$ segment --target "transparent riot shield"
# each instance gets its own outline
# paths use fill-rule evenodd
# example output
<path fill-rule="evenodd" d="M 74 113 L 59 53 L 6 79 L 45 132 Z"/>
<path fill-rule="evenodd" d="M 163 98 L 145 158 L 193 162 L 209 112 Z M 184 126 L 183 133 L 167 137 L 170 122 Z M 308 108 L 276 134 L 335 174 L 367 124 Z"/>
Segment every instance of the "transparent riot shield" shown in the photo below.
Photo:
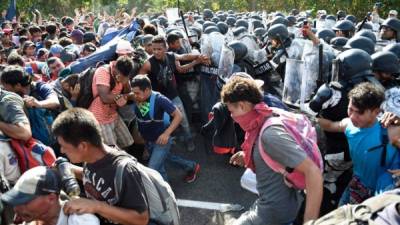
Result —
<path fill-rule="evenodd" d="M 201 53 L 211 58 L 213 51 L 213 50 L 210 39 L 209 35 L 205 34 L 203 34 L 200 41 L 200 47 Z M 213 64 L 216 65 L 218 64 Z"/>
<path fill-rule="evenodd" d="M 222 48 L 221 53 L 220 62 L 219 60 L 218 74 L 222 80 L 226 81 L 225 82 L 229 79 L 232 74 L 233 70 L 234 62 L 235 57 L 234 50 L 231 48 L 225 43 Z"/>
<path fill-rule="evenodd" d="M 304 62 L 300 60 L 287 58 L 286 61 L 285 77 L 282 98 L 283 102 L 287 104 L 295 106 L 300 107 L 301 88 L 302 78 L 304 70 Z"/>
<path fill-rule="evenodd" d="M 339 75 L 340 61 L 337 59 L 333 59 L 332 62 L 332 76 L 330 81 L 332 82 L 336 82 L 339 81 Z"/>
<path fill-rule="evenodd" d="M 208 41 L 210 42 L 212 50 L 211 56 L 211 60 L 213 64 L 214 65 L 218 65 L 220 61 L 221 51 L 222 48 L 225 42 L 225 36 L 218 32 L 212 32 L 212 33 L 208 35 Z"/>
<path fill-rule="evenodd" d="M 241 42 L 245 45 L 246 45 L 247 49 L 248 49 L 247 58 L 248 59 L 255 65 L 257 60 L 256 60 L 258 52 L 259 49 L 260 51 L 260 48 L 257 43 L 255 37 L 250 35 L 244 35 L 239 39 L 237 39 Z"/>
<path fill-rule="evenodd" d="M 318 47 L 314 47 L 312 42 L 306 41 L 304 46 L 303 55 L 303 64 L 304 62 L 303 68 L 301 85 L 300 104 L 300 108 L 303 108 L 305 102 L 308 101 L 313 93 L 317 88 L 317 81 L 319 77 L 319 51 Z"/>
<path fill-rule="evenodd" d="M 190 53 L 192 52 L 192 48 L 188 39 L 186 38 L 181 38 L 180 41 L 182 47 L 185 53 Z"/>
<path fill-rule="evenodd" d="M 290 46 L 291 47 L 287 49 L 288 57 L 288 58 L 300 60 L 302 59 L 305 42 L 307 40 L 300 38 L 295 38 L 292 42 Z"/>

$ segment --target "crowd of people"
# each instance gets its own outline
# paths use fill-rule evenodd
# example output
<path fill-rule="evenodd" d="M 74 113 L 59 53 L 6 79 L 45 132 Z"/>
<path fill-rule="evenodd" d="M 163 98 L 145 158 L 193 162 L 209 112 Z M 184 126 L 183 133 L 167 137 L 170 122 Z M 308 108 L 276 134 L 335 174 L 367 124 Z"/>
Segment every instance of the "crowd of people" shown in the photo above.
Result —
<path fill-rule="evenodd" d="M 181 17 L 172 18 L 161 15 L 136 16 L 135 8 L 130 14 L 121 12 L 113 16 L 76 9 L 74 17 L 46 17 L 36 10 L 31 21 L 7 21 L 2 13 L 0 35 L 0 147 L 1 200 L 3 204 L 2 223 L 59 225 L 70 224 L 165 224 L 157 214 L 144 179 L 146 172 L 137 162 L 158 172 L 160 181 L 148 180 L 168 186 L 168 163 L 185 171 L 184 182 L 193 183 L 202 169 L 195 158 L 187 159 L 172 151 L 173 146 L 185 146 L 180 151 L 196 151 L 195 135 L 201 135 L 211 142 L 215 154 L 229 154 L 231 165 L 249 168 L 256 176 L 258 197 L 250 209 L 228 224 L 243 225 L 290 224 L 326 224 L 324 215 L 335 212 L 347 204 L 358 204 L 394 192 L 400 184 L 400 106 L 398 100 L 400 96 L 400 21 L 395 10 L 391 10 L 386 19 L 380 17 L 380 7 L 377 3 L 365 18 L 357 18 L 341 10 L 332 15 L 319 9 L 314 19 L 308 11 L 293 10 L 285 13 L 217 11 L 189 12 Z M 69 169 L 83 190 L 72 197 L 64 187 L 70 185 L 53 164 L 57 157 L 66 157 L 70 162 Z M 400 224 L 400 200 L 392 197 L 393 208 L 382 206 L 378 215 L 370 218 L 381 224 Z M 117 183 L 118 171 L 125 159 L 129 162 L 123 168 L 122 185 Z"/>

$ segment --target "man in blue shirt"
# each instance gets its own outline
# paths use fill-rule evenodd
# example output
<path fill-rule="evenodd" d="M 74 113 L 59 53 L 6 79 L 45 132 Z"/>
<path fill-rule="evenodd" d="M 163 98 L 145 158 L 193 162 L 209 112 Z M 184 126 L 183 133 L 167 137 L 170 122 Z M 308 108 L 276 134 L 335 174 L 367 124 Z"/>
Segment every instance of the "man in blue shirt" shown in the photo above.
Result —
<path fill-rule="evenodd" d="M 150 157 L 148 165 L 151 168 L 157 170 L 167 181 L 167 174 L 165 170 L 165 161 L 167 160 L 187 171 L 186 182 L 190 183 L 195 180 L 200 169 L 200 165 L 192 161 L 186 160 L 180 157 L 170 153 L 171 145 L 171 135 L 179 125 L 182 119 L 182 114 L 178 108 L 166 97 L 158 92 L 152 91 L 151 80 L 145 75 L 136 75 L 131 82 L 132 90 L 136 102 L 135 113 L 137 116 L 139 131 L 146 142 L 147 147 L 150 153 Z M 170 121 L 169 117 L 172 117 L 172 121 Z"/>
<path fill-rule="evenodd" d="M 384 190 L 385 187 L 378 182 L 380 178 L 391 169 L 399 168 L 399 156 L 396 150 L 387 140 L 387 130 L 383 128 L 377 118 L 380 111 L 380 107 L 385 98 L 383 90 L 375 85 L 370 83 L 362 83 L 351 90 L 349 94 L 348 117 L 338 122 L 334 122 L 321 118 L 318 121 L 322 129 L 331 132 L 344 132 L 349 144 L 350 154 L 353 164 L 353 177 L 348 186 L 341 199 L 340 205 L 348 203 L 354 204 L 358 204 L 370 197 L 374 194 Z"/>

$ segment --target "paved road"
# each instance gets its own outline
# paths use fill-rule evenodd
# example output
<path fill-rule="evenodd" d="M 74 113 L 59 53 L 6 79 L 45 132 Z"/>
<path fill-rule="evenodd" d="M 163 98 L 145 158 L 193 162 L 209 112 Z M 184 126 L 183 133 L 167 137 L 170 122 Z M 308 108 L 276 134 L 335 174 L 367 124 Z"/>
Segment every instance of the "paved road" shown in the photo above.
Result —
<path fill-rule="evenodd" d="M 209 202 L 226 203 L 241 204 L 246 211 L 256 198 L 256 195 L 248 191 L 241 188 L 240 183 L 240 178 L 244 171 L 244 169 L 231 166 L 228 162 L 229 156 L 215 154 L 211 151 L 211 147 L 205 142 L 203 136 L 197 135 L 195 141 L 197 149 L 193 152 L 186 151 L 183 144 L 179 143 L 173 148 L 173 152 L 189 159 L 193 159 L 201 164 L 201 171 L 199 177 L 194 183 L 189 184 L 183 183 L 184 172 L 176 168 L 168 167 L 168 172 L 170 183 L 178 199 L 191 200 Z M 180 207 L 182 225 L 198 225 L 225 224 L 229 224 L 229 219 L 233 217 L 237 218 L 242 213 L 223 213 L 213 210 L 208 210 L 196 208 Z"/>

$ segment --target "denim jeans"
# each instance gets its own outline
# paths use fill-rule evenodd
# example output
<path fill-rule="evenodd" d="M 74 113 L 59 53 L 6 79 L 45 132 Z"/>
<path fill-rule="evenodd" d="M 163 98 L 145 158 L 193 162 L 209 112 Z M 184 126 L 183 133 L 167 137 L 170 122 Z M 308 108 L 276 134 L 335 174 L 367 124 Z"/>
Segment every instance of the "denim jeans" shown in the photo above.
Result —
<path fill-rule="evenodd" d="M 167 181 L 167 175 L 165 167 L 165 162 L 169 154 L 171 146 L 171 141 L 170 139 L 166 145 L 161 145 L 157 144 L 154 142 L 147 142 L 146 145 L 150 155 L 150 158 L 148 163 L 148 167 L 157 171 L 158 171 L 165 181 Z"/>
<path fill-rule="evenodd" d="M 150 158 L 148 163 L 148 167 L 154 169 L 160 173 L 164 180 L 168 182 L 168 178 L 167 173 L 165 167 L 165 163 L 166 161 L 174 166 L 181 168 L 187 172 L 193 170 L 196 164 L 194 161 L 188 160 L 181 157 L 170 152 L 171 148 L 172 141 L 171 137 L 166 145 L 160 145 L 153 142 L 147 142 L 146 145 L 150 154 Z"/>
<path fill-rule="evenodd" d="M 185 141 L 190 141 L 192 140 L 192 136 L 188 119 L 184 108 L 183 103 L 179 96 L 178 96 L 173 99 L 172 98 L 172 103 L 179 109 L 182 114 L 182 117 L 181 126 L 183 130 L 183 134 Z"/>

